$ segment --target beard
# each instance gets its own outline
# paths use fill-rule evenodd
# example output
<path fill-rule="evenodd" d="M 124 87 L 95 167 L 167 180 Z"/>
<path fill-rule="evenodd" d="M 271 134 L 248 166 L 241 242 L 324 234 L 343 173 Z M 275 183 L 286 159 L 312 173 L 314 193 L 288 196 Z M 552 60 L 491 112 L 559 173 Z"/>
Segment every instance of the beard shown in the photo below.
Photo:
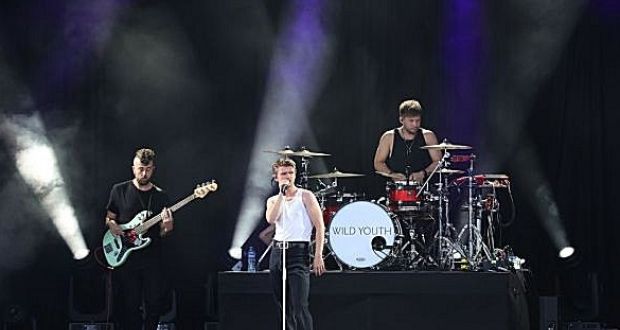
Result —
<path fill-rule="evenodd" d="M 410 134 L 415 135 L 419 129 L 420 128 L 404 128 L 405 132 L 406 131 Z"/>
<path fill-rule="evenodd" d="M 144 179 L 136 179 L 137 183 L 141 186 L 145 186 L 149 184 L 150 183 L 150 179 L 146 178 L 142 178 Z"/>

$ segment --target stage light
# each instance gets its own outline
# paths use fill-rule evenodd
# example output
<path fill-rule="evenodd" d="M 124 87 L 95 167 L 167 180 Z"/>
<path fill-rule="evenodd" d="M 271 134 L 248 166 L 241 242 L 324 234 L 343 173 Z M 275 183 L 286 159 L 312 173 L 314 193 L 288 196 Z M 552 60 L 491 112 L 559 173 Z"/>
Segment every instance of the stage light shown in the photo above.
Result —
<path fill-rule="evenodd" d="M 574 254 L 575 250 L 574 248 L 570 246 L 566 246 L 561 249 L 560 250 L 558 254 L 559 257 L 564 259 L 567 258 L 571 257 Z"/>
<path fill-rule="evenodd" d="M 270 165 L 275 159 L 274 154 L 263 153 L 264 149 L 279 149 L 286 145 L 296 144 L 301 135 L 307 132 L 308 113 L 316 99 L 316 95 L 325 81 L 332 46 L 325 30 L 326 19 L 322 15 L 324 4 L 322 0 L 309 1 L 305 0 L 297 0 L 292 3 L 285 27 L 279 35 L 271 64 L 270 74 L 258 126 L 252 153 L 240 211 L 233 236 L 230 251 L 240 251 L 242 246 L 250 236 L 260 220 L 264 219 L 265 201 L 272 189 L 270 185 L 271 172 Z"/>
<path fill-rule="evenodd" d="M 31 188 L 52 221 L 60 235 L 66 243 L 77 260 L 85 258 L 89 253 L 77 220 L 74 209 L 70 203 L 60 171 L 55 153 L 45 134 L 45 129 L 37 113 L 30 115 L 22 115 L 4 116 L 0 118 L 0 128 L 1 136 L 7 141 L 15 160 L 17 170 L 27 185 Z"/>
<path fill-rule="evenodd" d="M 237 260 L 243 259 L 242 258 L 242 249 L 239 247 L 234 247 L 230 249 L 229 250 L 228 252 L 231 257 Z"/>

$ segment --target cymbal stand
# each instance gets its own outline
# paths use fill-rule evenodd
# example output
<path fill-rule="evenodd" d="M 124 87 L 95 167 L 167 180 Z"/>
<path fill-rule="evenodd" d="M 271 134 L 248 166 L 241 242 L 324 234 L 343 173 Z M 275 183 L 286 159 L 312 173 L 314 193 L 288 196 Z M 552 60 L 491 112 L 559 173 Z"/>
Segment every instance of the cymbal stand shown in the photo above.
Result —
<path fill-rule="evenodd" d="M 447 211 L 448 203 L 446 198 L 447 196 L 446 191 L 447 185 L 444 181 L 444 178 L 440 170 L 449 166 L 448 160 L 450 156 L 450 153 L 444 149 L 443 156 L 436 167 L 433 170 L 417 194 L 417 198 L 423 193 L 424 189 L 428 186 L 431 179 L 437 172 L 439 172 L 438 195 L 439 205 L 438 212 L 439 210 L 438 219 L 438 228 L 436 236 L 437 243 L 437 266 L 441 268 L 445 265 L 444 255 L 442 249 L 446 240 L 448 244 L 448 248 L 452 249 L 454 245 L 450 239 L 445 237 L 443 231 L 444 224 L 447 220 L 448 210 Z"/>
<path fill-rule="evenodd" d="M 474 228 L 472 223 L 473 219 L 473 174 L 474 168 L 475 156 L 472 152 L 470 159 L 470 164 L 468 170 L 468 224 L 467 224 L 469 232 L 468 241 L 468 254 L 467 256 L 471 266 L 473 266 L 472 262 L 473 260 L 473 240 L 472 240 Z"/>
<path fill-rule="evenodd" d="M 303 188 L 307 189 L 308 187 L 308 169 L 309 159 L 305 157 L 301 157 L 300 172 L 300 186 Z M 301 148 L 304 149 L 306 148 Z"/>
<path fill-rule="evenodd" d="M 467 239 L 467 251 L 465 255 L 471 269 L 476 270 L 479 266 L 478 253 L 481 249 L 489 261 L 493 259 L 492 254 L 487 246 L 484 242 L 483 238 L 480 232 L 481 222 L 481 215 L 476 217 L 476 225 L 474 225 L 474 194 L 473 192 L 474 178 L 473 174 L 474 170 L 475 155 L 471 153 L 470 160 L 470 165 L 468 169 L 468 223 L 461 231 L 458 236 L 457 240 L 460 244 L 463 234 L 467 231 L 468 234 Z M 477 203 L 481 203 L 480 198 L 477 198 Z M 480 208 L 483 205 L 476 205 Z M 474 248 L 474 240 L 476 245 Z"/>

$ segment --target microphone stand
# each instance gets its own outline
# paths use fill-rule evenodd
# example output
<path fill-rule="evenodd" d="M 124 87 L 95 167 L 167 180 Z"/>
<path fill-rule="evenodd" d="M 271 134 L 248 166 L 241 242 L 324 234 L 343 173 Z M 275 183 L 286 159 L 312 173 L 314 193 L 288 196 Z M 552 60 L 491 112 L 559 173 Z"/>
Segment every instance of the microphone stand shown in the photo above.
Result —
<path fill-rule="evenodd" d="M 282 330 L 286 330 L 286 283 L 287 279 L 286 256 L 286 251 L 288 248 L 288 241 L 284 240 L 280 243 L 282 244 L 281 248 L 282 252 Z M 282 221 L 282 226 L 284 229 L 284 215 L 286 203 L 286 191 L 288 187 L 284 189 L 283 194 L 284 200 L 282 206 L 282 211 L 280 217 L 280 221 Z"/>
<path fill-rule="evenodd" d="M 284 240 L 282 243 L 282 330 L 286 330 L 286 284 L 287 278 L 286 257 L 286 251 L 288 248 L 288 241 Z"/>
<path fill-rule="evenodd" d="M 286 330 L 286 289 L 287 277 L 286 256 L 286 252 L 289 247 L 288 241 L 286 239 L 281 242 L 282 246 L 281 245 L 282 253 L 282 330 Z M 282 193 L 283 193 L 285 199 L 282 205 L 282 212 L 280 216 L 280 221 L 282 221 L 282 227 L 284 227 L 284 213 L 286 204 L 286 191 L 290 186 L 295 184 L 293 183 L 289 183 Z"/>

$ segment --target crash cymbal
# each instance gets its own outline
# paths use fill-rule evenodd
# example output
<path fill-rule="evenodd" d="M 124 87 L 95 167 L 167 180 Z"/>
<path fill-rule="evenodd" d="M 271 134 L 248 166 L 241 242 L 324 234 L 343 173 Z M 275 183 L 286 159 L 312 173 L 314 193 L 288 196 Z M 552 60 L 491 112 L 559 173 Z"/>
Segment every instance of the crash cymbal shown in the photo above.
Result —
<path fill-rule="evenodd" d="M 330 178 L 343 178 L 360 177 L 364 176 L 364 174 L 352 173 L 347 173 L 341 172 L 336 169 L 333 169 L 335 170 L 329 173 L 319 174 L 308 176 L 308 178 L 314 178 L 318 179 L 325 178 L 325 179 Z"/>
<path fill-rule="evenodd" d="M 299 151 L 291 153 L 290 156 L 297 157 L 303 157 L 307 158 L 318 157 L 327 157 L 332 155 L 330 154 L 318 152 L 314 152 L 304 149 Z"/>
<path fill-rule="evenodd" d="M 452 144 L 444 140 L 442 143 L 434 145 L 428 145 L 420 147 L 421 149 L 436 150 L 463 150 L 472 149 L 472 147 L 471 146 L 461 145 Z"/>
<path fill-rule="evenodd" d="M 293 151 L 292 149 L 288 148 L 283 148 L 285 149 L 275 151 L 273 150 L 264 150 L 264 152 L 273 153 L 279 154 L 279 155 L 287 157 L 302 157 L 306 158 L 319 157 L 324 157 L 331 156 L 331 154 L 310 151 L 304 148 L 298 151 Z"/>

